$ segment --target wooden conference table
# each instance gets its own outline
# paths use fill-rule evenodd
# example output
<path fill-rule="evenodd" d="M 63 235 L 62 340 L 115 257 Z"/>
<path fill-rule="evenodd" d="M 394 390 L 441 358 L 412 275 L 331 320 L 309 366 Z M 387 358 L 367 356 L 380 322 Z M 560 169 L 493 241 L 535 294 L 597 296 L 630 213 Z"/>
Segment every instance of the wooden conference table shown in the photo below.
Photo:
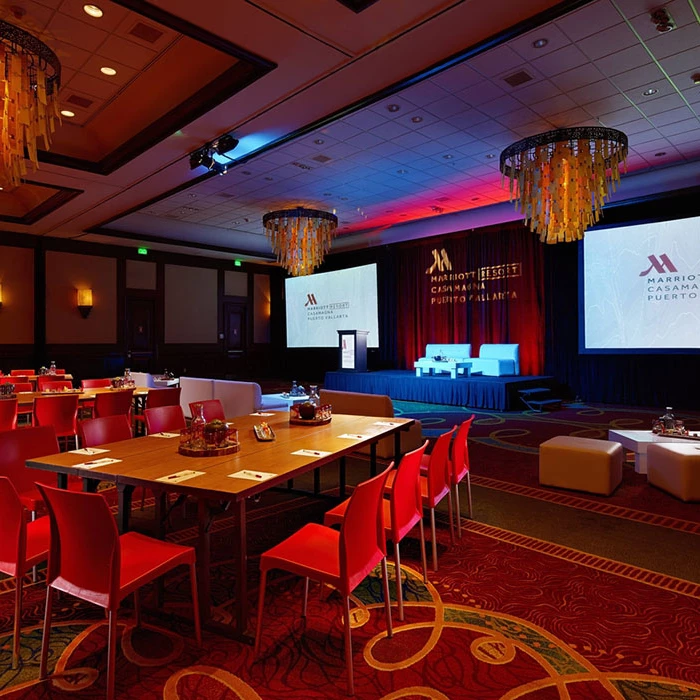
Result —
<path fill-rule="evenodd" d="M 104 393 L 111 393 L 125 389 L 115 389 L 104 387 L 106 388 L 94 388 L 83 390 L 56 391 L 32 392 L 19 392 L 16 394 L 19 406 L 25 406 L 33 403 L 34 399 L 38 397 L 69 395 L 78 395 L 79 402 L 93 400 L 97 394 Z M 136 387 L 133 394 L 135 400 L 145 399 L 150 388 L 144 387 Z"/>
<path fill-rule="evenodd" d="M 400 431 L 406 430 L 415 422 L 411 419 L 370 417 L 334 414 L 329 424 L 318 426 L 289 424 L 289 413 L 280 412 L 273 415 L 254 414 L 230 420 L 239 431 L 240 451 L 231 455 L 208 457 L 189 457 L 178 454 L 179 436 L 170 438 L 153 435 L 104 445 L 105 452 L 90 456 L 68 452 L 27 460 L 26 466 L 58 473 L 59 486 L 66 487 L 68 475 L 81 476 L 91 491 L 100 480 L 116 482 L 119 499 L 119 527 L 122 532 L 127 530 L 133 490 L 137 487 L 182 494 L 198 499 L 197 571 L 201 614 L 204 624 L 248 642 L 248 593 L 246 500 L 268 489 L 285 484 L 291 479 L 340 459 L 340 492 L 344 492 L 344 457 L 362 446 L 371 445 L 372 474 L 376 469 L 376 442 L 390 435 L 395 435 L 395 454 L 400 454 Z M 210 529 L 220 501 L 234 503 L 234 541 L 237 545 L 235 627 L 218 625 L 211 620 L 210 572 L 211 563 Z M 253 425 L 265 420 L 277 435 L 273 442 L 260 442 L 254 436 Z M 105 457 L 121 461 L 100 465 L 99 460 Z M 91 461 L 98 461 L 97 465 L 77 466 Z M 187 471 L 184 481 L 175 476 Z"/>

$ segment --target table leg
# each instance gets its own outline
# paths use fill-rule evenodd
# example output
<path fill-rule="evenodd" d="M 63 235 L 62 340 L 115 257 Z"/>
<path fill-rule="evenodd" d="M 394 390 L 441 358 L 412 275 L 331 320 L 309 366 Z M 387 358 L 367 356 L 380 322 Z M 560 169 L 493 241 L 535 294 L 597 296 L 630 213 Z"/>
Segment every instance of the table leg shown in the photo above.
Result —
<path fill-rule="evenodd" d="M 64 490 L 68 488 L 68 478 L 67 474 L 57 473 L 57 488 L 64 489 Z"/>
<path fill-rule="evenodd" d="M 210 530 L 213 518 L 206 499 L 200 498 L 198 502 L 198 540 L 196 566 L 200 613 L 202 624 L 208 623 L 211 619 L 211 589 L 210 585 L 211 565 Z"/>
<path fill-rule="evenodd" d="M 313 491 L 314 495 L 319 495 L 321 490 L 320 473 L 320 468 L 315 468 L 313 475 Z"/>
<path fill-rule="evenodd" d="M 455 367 L 454 369 L 450 369 L 450 375 L 451 379 L 456 379 L 457 377 L 457 370 Z"/>
<path fill-rule="evenodd" d="M 370 476 L 372 477 L 377 474 L 377 464 L 376 459 L 377 443 L 373 442 L 370 446 Z"/>
<path fill-rule="evenodd" d="M 340 498 L 345 498 L 346 492 L 346 463 L 344 455 L 338 460 L 339 464 L 339 492 Z"/>
<path fill-rule="evenodd" d="M 399 464 L 401 456 L 401 438 L 400 431 L 394 432 L 394 463 L 397 469 Z"/>
<path fill-rule="evenodd" d="M 118 519 L 117 521 L 119 532 L 123 534 L 129 530 L 129 521 L 131 509 L 132 497 L 134 486 L 122 484 L 117 484 L 118 496 Z"/>
<path fill-rule="evenodd" d="M 647 474 L 647 456 L 646 452 L 636 452 L 635 455 L 635 472 L 642 474 Z"/>
<path fill-rule="evenodd" d="M 97 488 L 99 483 L 99 479 L 83 478 L 82 485 L 83 491 L 89 493 L 93 493 L 97 492 Z"/>
<path fill-rule="evenodd" d="M 245 635 L 247 631 L 248 619 L 248 604 L 247 541 L 246 503 L 244 498 L 237 501 L 237 511 L 235 517 L 238 538 L 237 547 L 236 588 L 236 624 L 237 632 L 241 635 Z"/>

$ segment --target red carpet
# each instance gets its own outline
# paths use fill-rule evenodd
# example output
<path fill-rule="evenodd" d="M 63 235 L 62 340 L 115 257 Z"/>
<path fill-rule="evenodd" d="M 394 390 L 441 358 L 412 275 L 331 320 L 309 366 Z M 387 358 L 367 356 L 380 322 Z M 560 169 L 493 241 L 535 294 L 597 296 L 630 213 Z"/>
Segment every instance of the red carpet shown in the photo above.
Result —
<path fill-rule="evenodd" d="M 360 700 L 406 698 L 580 700 L 627 698 L 641 700 L 700 698 L 700 586 L 471 522 L 462 540 L 452 547 L 445 527 L 440 530 L 440 568 L 426 587 L 416 569 L 417 542 L 409 538 L 402 549 L 409 581 L 405 622 L 395 621 L 394 639 L 386 639 L 378 579 L 371 577 L 358 589 L 354 648 L 356 695 Z M 261 657 L 254 662 L 251 647 L 207 633 L 203 649 L 195 648 L 190 628 L 152 618 L 148 629 L 132 630 L 129 610 L 125 611 L 126 632 L 120 636 L 117 677 L 119 698 L 180 698 L 305 699 L 346 697 L 340 600 L 331 590 L 312 587 L 307 622 L 300 619 L 301 580 L 273 575 L 269 583 Z M 9 670 L 9 637 L 4 637 L 0 654 L 0 698 L 92 698 L 105 697 L 106 627 L 100 612 L 64 596 L 56 607 L 51 666 L 64 670 L 60 678 L 37 683 L 40 623 L 45 589 L 39 584 L 29 587 L 24 608 L 22 667 L 16 672 Z M 262 506 L 250 528 L 255 552 L 281 537 L 280 528 L 293 529 L 304 519 L 322 512 L 316 505 L 297 498 L 288 505 Z M 231 565 L 220 559 L 215 572 L 218 615 L 225 620 L 230 609 Z M 169 611 L 189 608 L 187 577 L 184 573 L 167 581 L 166 599 Z M 213 544 L 224 558 L 230 552 L 229 519 L 219 521 Z M 12 594 L 4 588 L 0 596 L 0 627 L 6 635 L 11 628 Z M 274 512 L 276 528 L 269 527 Z"/>

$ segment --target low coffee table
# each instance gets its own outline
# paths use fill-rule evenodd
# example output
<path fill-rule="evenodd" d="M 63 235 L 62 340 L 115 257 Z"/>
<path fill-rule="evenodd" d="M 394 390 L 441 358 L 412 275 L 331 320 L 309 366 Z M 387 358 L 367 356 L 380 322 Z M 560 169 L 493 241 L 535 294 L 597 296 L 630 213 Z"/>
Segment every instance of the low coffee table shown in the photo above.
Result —
<path fill-rule="evenodd" d="M 287 404 L 287 410 L 292 404 L 302 403 L 308 400 L 309 396 L 307 395 L 302 395 L 296 396 L 286 395 L 286 396 L 282 393 L 277 393 L 275 394 L 264 394 L 263 397 L 269 399 L 277 401 Z"/>
<path fill-rule="evenodd" d="M 470 376 L 470 369 L 473 361 L 468 360 L 435 360 L 427 358 L 422 358 L 414 363 L 417 377 L 425 376 L 426 371 L 428 375 L 445 372 L 449 372 L 451 378 L 456 379 L 461 369 L 463 376 Z"/>
<path fill-rule="evenodd" d="M 609 430 L 608 439 L 619 443 L 624 447 L 634 453 L 635 457 L 635 472 L 643 474 L 647 474 L 647 448 L 650 443 L 667 443 L 671 442 L 682 443 L 689 443 L 686 439 L 655 434 L 650 430 Z"/>

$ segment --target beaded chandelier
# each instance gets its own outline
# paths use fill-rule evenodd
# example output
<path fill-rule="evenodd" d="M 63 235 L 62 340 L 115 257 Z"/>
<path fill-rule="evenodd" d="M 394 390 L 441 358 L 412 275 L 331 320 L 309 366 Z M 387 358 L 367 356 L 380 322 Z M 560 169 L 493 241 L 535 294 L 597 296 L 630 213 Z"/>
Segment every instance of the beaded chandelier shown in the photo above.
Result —
<path fill-rule="evenodd" d="M 606 199 L 614 192 L 620 180 L 620 166 L 624 165 L 628 151 L 628 141 L 625 134 L 615 129 L 600 127 L 577 127 L 554 130 L 521 140 L 507 147 L 500 155 L 500 170 L 509 180 L 511 201 L 516 200 L 516 204 L 532 231 L 538 234 L 542 242 L 552 243 L 582 239 L 586 229 L 597 222 Z"/>
<path fill-rule="evenodd" d="M 61 66 L 56 54 L 41 41 L 24 30 L 0 19 L 0 115 L 2 132 L 0 170 L 0 187 L 8 188 L 18 186 L 27 171 L 24 150 L 34 167 L 38 167 L 37 143 L 41 138 L 44 148 L 49 148 L 51 137 L 57 121 L 60 122 L 57 97 L 60 86 Z"/>
<path fill-rule="evenodd" d="M 330 250 L 332 239 L 338 224 L 337 216 L 333 213 L 300 207 L 297 208 L 273 211 L 262 216 L 266 232 L 278 261 L 291 276 L 301 276 L 311 274 L 322 262 L 326 253 Z"/>

